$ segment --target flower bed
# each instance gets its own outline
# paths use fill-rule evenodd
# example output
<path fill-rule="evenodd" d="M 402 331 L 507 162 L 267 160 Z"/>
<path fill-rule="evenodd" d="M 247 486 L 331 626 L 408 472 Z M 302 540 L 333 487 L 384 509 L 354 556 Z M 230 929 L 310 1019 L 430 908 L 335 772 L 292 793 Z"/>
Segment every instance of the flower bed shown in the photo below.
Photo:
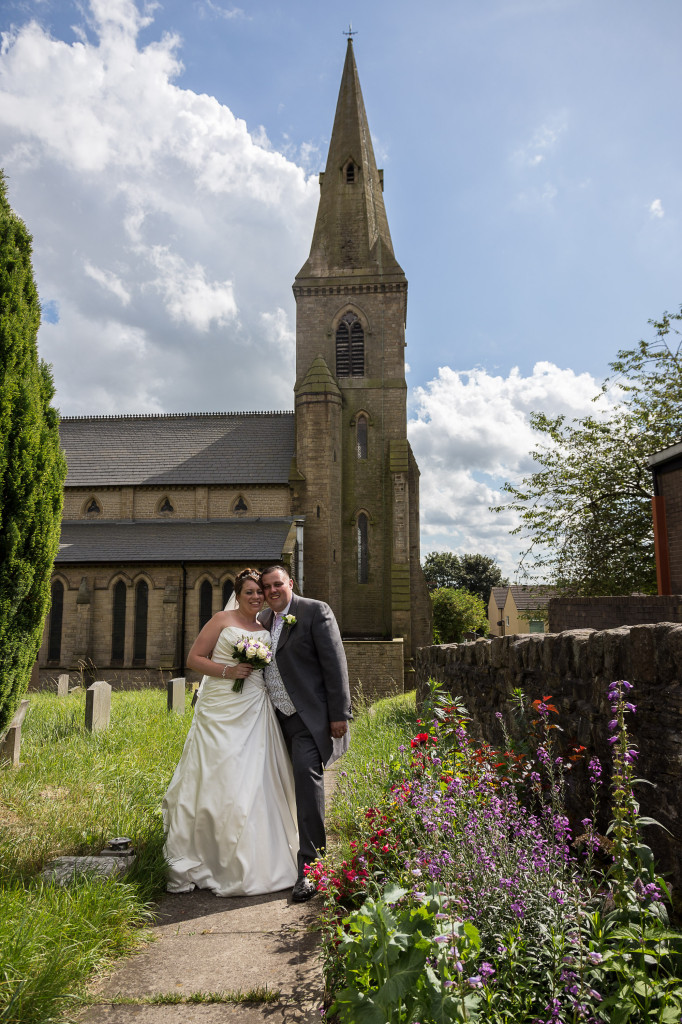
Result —
<path fill-rule="evenodd" d="M 521 1024 L 586 1021 L 680 1022 L 682 1015 L 682 936 L 669 928 L 663 902 L 668 890 L 655 875 L 651 851 L 640 842 L 632 770 L 636 755 L 628 741 L 626 716 L 635 710 L 627 694 L 628 683 L 616 683 L 610 688 L 614 758 L 612 785 L 613 825 L 608 838 L 597 834 L 593 813 L 586 814 L 577 837 L 571 833 L 562 800 L 566 774 L 584 766 L 589 772 L 596 806 L 601 785 L 601 765 L 578 748 L 559 758 L 556 752 L 556 709 L 546 696 L 523 708 L 538 754 L 474 746 L 467 735 L 465 710 L 433 689 L 431 705 L 409 747 L 401 745 L 384 768 L 382 793 L 374 805 L 355 815 L 355 834 L 345 861 L 328 855 L 311 869 L 325 898 L 325 974 L 333 1002 L 328 1013 L 343 1022 L 398 1024 L 475 1020 Z"/>

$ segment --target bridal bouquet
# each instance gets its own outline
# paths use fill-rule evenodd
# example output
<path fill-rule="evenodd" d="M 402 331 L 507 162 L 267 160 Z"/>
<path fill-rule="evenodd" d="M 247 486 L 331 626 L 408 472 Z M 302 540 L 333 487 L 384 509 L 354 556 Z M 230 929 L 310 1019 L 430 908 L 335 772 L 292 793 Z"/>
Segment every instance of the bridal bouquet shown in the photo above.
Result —
<path fill-rule="evenodd" d="M 260 669 L 272 661 L 272 652 L 269 644 L 260 641 L 244 635 L 233 646 L 232 656 L 237 663 L 244 664 L 250 664 L 256 669 Z M 235 679 L 231 691 L 239 693 L 243 690 L 244 679 Z"/>

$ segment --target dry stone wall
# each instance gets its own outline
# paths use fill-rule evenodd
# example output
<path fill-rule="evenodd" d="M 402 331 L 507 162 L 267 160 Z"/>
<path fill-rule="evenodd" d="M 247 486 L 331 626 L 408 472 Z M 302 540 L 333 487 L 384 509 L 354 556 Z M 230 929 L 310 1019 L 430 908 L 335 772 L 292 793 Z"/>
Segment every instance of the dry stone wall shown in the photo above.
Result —
<path fill-rule="evenodd" d="M 566 748 L 573 744 L 585 746 L 588 756 L 598 755 L 607 775 L 611 760 L 607 726 L 611 716 L 606 694 L 609 682 L 624 678 L 634 685 L 631 698 L 638 709 L 628 720 L 634 745 L 639 747 L 638 774 L 654 785 L 637 787 L 642 814 L 658 820 L 671 834 L 650 826 L 644 830 L 645 840 L 656 852 L 658 870 L 668 873 L 677 912 L 682 912 L 682 625 L 671 622 L 630 626 L 606 630 L 580 629 L 554 634 L 511 635 L 462 644 L 419 648 L 416 659 L 417 701 L 425 699 L 429 677 L 440 681 L 453 695 L 460 696 L 472 717 L 471 731 L 476 740 L 499 746 L 503 741 L 497 713 L 502 712 L 512 735 L 520 733 L 511 711 L 510 699 L 515 688 L 521 687 L 530 699 L 551 695 L 560 712 L 559 742 Z M 568 809 L 573 821 L 578 823 L 589 809 L 589 786 L 584 761 L 568 778 Z M 608 822 L 607 806 L 601 808 L 601 831 Z"/>

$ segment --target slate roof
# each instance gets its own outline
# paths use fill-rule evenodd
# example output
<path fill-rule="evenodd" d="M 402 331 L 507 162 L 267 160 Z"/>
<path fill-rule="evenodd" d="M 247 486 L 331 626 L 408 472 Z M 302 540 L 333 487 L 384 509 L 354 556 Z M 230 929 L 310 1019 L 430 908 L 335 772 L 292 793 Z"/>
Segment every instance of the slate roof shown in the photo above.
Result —
<path fill-rule="evenodd" d="M 492 595 L 495 601 L 495 603 L 498 609 L 503 609 L 506 599 L 508 589 L 505 585 L 501 587 L 492 587 Z"/>
<path fill-rule="evenodd" d="M 546 607 L 548 602 L 551 597 L 555 596 L 555 589 L 551 587 L 533 586 L 511 585 L 508 589 L 512 594 L 517 610 L 521 611 L 526 610 L 531 610 Z"/>
<path fill-rule="evenodd" d="M 78 562 L 101 563 L 138 561 L 153 562 L 257 560 L 263 562 L 280 560 L 292 518 L 251 519 L 243 518 L 227 521 L 76 521 L 63 523 L 57 564 Z"/>
<path fill-rule="evenodd" d="M 67 487 L 128 486 L 134 485 L 273 484 L 287 483 L 295 445 L 293 412 L 267 412 L 261 413 L 190 414 L 63 417 L 60 423 L 60 435 L 68 466 Z"/>

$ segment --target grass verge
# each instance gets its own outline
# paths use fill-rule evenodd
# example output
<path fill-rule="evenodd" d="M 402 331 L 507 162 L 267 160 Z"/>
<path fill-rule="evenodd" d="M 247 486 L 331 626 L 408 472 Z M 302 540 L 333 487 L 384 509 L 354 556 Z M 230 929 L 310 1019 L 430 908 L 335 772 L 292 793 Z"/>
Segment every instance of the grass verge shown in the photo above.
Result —
<path fill-rule="evenodd" d="M 22 732 L 21 768 L 0 767 L 0 965 L 0 1024 L 52 1024 L 82 1000 L 88 978 L 120 956 L 128 954 L 144 939 L 143 925 L 151 919 L 150 902 L 160 896 L 165 885 L 161 799 L 180 754 L 192 718 L 188 700 L 184 716 L 167 713 L 165 694 L 159 689 L 112 694 L 111 728 L 95 735 L 84 729 L 85 699 L 83 692 L 61 699 L 49 694 L 33 694 Z M 132 869 L 118 880 L 85 876 L 66 889 L 44 882 L 39 872 L 54 856 L 98 853 L 112 836 L 129 835 L 138 856 Z"/>

